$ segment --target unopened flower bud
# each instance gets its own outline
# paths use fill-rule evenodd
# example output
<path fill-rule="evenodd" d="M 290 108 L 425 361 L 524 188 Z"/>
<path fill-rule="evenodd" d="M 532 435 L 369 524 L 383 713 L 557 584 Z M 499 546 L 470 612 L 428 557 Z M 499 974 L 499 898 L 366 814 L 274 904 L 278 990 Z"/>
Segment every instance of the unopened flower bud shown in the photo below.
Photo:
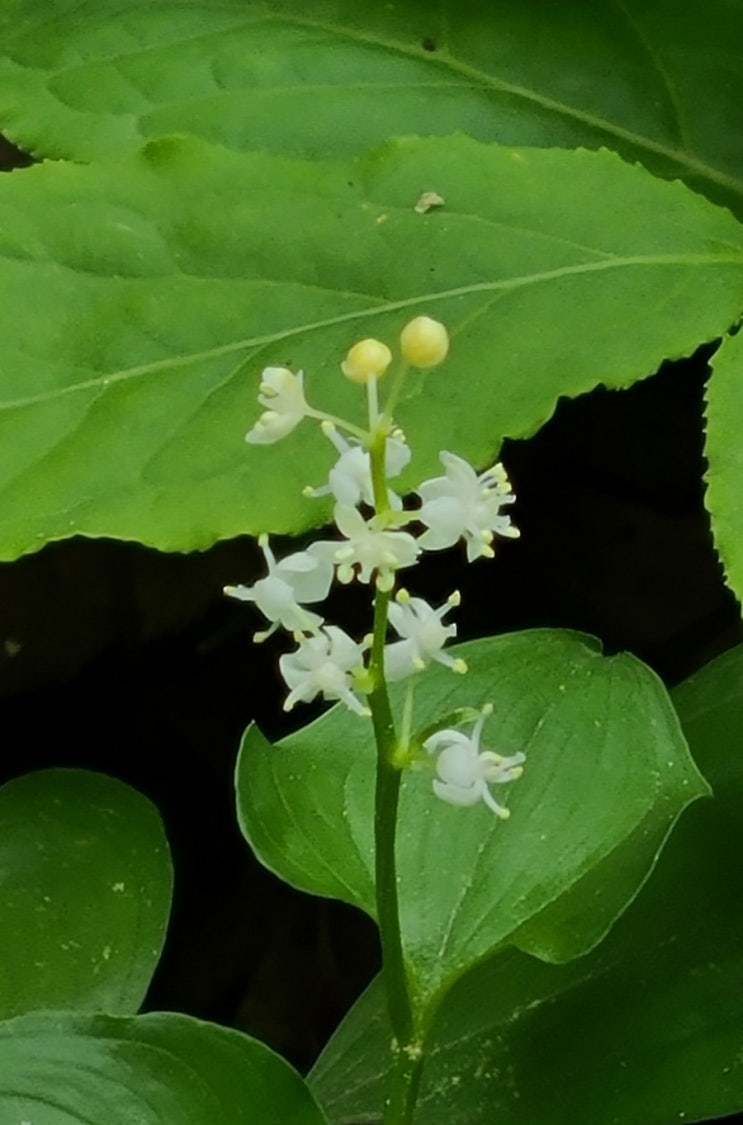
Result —
<path fill-rule="evenodd" d="M 420 316 L 409 322 L 402 331 L 400 339 L 402 355 L 410 365 L 420 368 L 427 368 L 435 366 L 443 362 L 447 355 L 449 346 L 449 338 L 447 330 L 443 324 L 427 316 Z"/>
<path fill-rule="evenodd" d="M 365 384 L 371 379 L 377 379 L 384 375 L 391 361 L 392 357 L 390 350 L 384 343 L 373 338 L 369 338 L 356 343 L 349 351 L 341 366 L 344 375 L 351 380 L 360 384 Z"/>

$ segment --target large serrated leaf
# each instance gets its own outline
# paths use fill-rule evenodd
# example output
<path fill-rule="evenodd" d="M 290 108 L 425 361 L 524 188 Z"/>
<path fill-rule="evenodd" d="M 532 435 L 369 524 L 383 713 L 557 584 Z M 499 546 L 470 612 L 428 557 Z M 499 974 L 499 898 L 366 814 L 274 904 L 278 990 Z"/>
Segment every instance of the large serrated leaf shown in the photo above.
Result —
<path fill-rule="evenodd" d="M 429 773 L 409 770 L 403 778 L 397 841 L 398 879 L 403 943 L 423 1015 L 461 973 L 497 947 L 512 943 L 549 960 L 564 960 L 583 952 L 599 941 L 642 884 L 665 837 L 682 808 L 708 790 L 693 765 L 662 685 L 644 665 L 625 654 L 606 658 L 580 635 L 537 629 L 457 646 L 471 669 L 463 678 L 437 666 L 428 670 L 416 692 L 416 721 L 425 725 L 462 706 L 495 702 L 496 714 L 489 722 L 487 744 L 504 754 L 526 749 L 526 773 L 508 794 L 513 816 L 505 826 L 483 805 L 469 811 L 442 804 L 432 795 Z M 272 748 L 252 729 L 245 735 L 237 770 L 238 811 L 243 830 L 262 862 L 303 890 L 344 899 L 373 914 L 373 799 L 375 755 L 369 726 L 340 707 Z"/>
<path fill-rule="evenodd" d="M 363 414 L 357 391 L 338 375 L 339 361 L 355 338 L 372 333 L 393 342 L 407 318 L 422 311 L 446 321 L 453 336 L 450 360 L 412 390 L 397 411 L 416 455 L 401 485 L 408 488 L 436 471 L 438 450 L 446 447 L 479 462 L 489 460 L 504 437 L 530 434 L 551 414 L 558 396 L 579 394 L 597 384 L 624 386 L 729 328 L 743 303 L 743 238 L 735 219 L 678 184 L 666 184 L 608 153 L 512 150 L 458 138 L 398 141 L 353 162 L 324 164 L 225 151 L 196 140 L 163 140 L 120 163 L 91 167 L 46 164 L 0 179 L 0 330 L 4 341 L 0 379 L 0 558 L 11 558 L 51 540 L 78 534 L 137 539 L 161 549 L 195 549 L 244 532 L 296 532 L 326 518 L 328 508 L 302 499 L 301 487 L 326 479 L 329 446 L 309 424 L 273 450 L 244 446 L 241 438 L 258 413 L 254 399 L 260 368 L 273 363 L 305 368 L 310 401 L 343 416 Z M 422 216 L 413 209 L 423 188 L 439 190 L 447 206 Z"/>
<path fill-rule="evenodd" d="M 728 0 L 697 0 L 680 6 L 672 0 L 633 0 L 503 1 L 484 7 L 475 0 L 447 0 L 435 5 L 419 0 L 403 0 L 393 5 L 370 5 L 360 0 L 266 0 L 224 0 L 218 5 L 201 0 L 46 0 L 41 16 L 36 0 L 7 0 L 0 17 L 3 51 L 0 67 L 0 126 L 20 145 L 36 153 L 88 160 L 132 150 L 142 141 L 168 132 L 190 132 L 230 146 L 320 157 L 353 154 L 403 132 L 438 136 L 462 129 L 477 139 L 512 144 L 609 146 L 663 174 L 683 177 L 711 195 L 740 204 L 743 197 L 743 154 L 740 131 L 734 128 L 743 94 L 740 13 Z"/>
<path fill-rule="evenodd" d="M 168 847 L 158 813 L 144 797 L 112 777 L 76 770 L 48 770 L 19 778 L 0 788 L 0 1019 L 37 1009 L 61 1007 L 126 1014 L 138 1011 L 162 950 L 169 913 L 172 877 Z"/>
<path fill-rule="evenodd" d="M 710 513 L 715 543 L 725 569 L 727 582 L 739 598 L 743 600 L 743 494 L 740 487 L 743 474 L 743 333 L 727 338 L 712 360 L 713 376 L 709 381 L 706 393 L 706 425 L 705 454 L 707 461 L 705 503 Z"/>
<path fill-rule="evenodd" d="M 432 1030 L 416 1122 L 425 1125 L 464 1121 L 469 1125 L 534 1125 L 570 1125 L 585 1121 L 595 1125 L 665 1125 L 717 1118 L 743 1109 L 743 1072 L 739 1047 L 743 1018 L 743 899 L 743 842 L 740 819 L 743 790 L 743 646 L 711 663 L 673 692 L 673 699 L 697 761 L 714 787 L 715 800 L 698 804 L 682 817 L 642 893 L 598 949 L 566 966 L 545 965 L 512 950 L 491 958 L 461 980 L 444 1001 Z M 377 1122 L 385 1088 L 389 1035 L 383 991 L 378 980 L 356 1005 L 314 1068 L 310 1083 L 334 1124 Z"/>

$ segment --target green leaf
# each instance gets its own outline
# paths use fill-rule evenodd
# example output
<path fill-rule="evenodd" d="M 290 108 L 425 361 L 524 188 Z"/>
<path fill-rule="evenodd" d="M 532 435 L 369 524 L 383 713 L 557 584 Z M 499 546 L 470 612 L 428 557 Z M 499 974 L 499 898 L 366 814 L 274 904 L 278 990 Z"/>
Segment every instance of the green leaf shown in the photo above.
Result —
<path fill-rule="evenodd" d="M 743 332 L 725 340 L 712 360 L 713 376 L 709 381 L 706 393 L 706 432 L 705 451 L 708 467 L 705 475 L 708 483 L 704 502 L 710 514 L 715 543 L 726 572 L 726 580 L 739 599 L 743 599 L 743 497 L 740 486 L 743 467 Z"/>
<path fill-rule="evenodd" d="M 113 1018 L 62 1013 L 38 1013 L 0 1024 L 0 1120 L 38 1125 L 214 1125 L 219 1121 L 233 1125 L 264 1125 L 273 1121 L 285 1125 L 322 1125 L 326 1121 L 300 1077 L 279 1057 L 262 1044 L 236 1032 L 173 1013 Z"/>
<path fill-rule="evenodd" d="M 142 1002 L 164 942 L 170 903 L 172 875 L 167 843 L 158 814 L 149 801 L 123 783 L 103 775 L 74 770 L 50 770 L 21 777 L 0 788 L 0 1017 L 6 1018 L 40 1008 L 62 1007 L 127 1014 L 136 1011 Z"/>
<path fill-rule="evenodd" d="M 212 148 L 197 140 L 157 142 L 119 164 L 89 167 L 46 164 L 0 178 L 0 324 L 4 358 L 0 386 L 0 558 L 9 558 L 72 534 L 137 539 L 160 549 L 192 550 L 244 532 L 297 532 L 327 517 L 328 506 L 302 498 L 301 489 L 327 478 L 331 447 L 309 423 L 274 449 L 244 446 L 242 438 L 259 413 L 255 398 L 261 368 L 277 364 L 304 368 L 312 404 L 347 417 L 364 417 L 358 389 L 339 376 L 338 364 L 352 342 L 372 333 L 393 343 L 406 319 L 423 311 L 445 321 L 454 336 L 450 361 L 424 379 L 412 379 L 397 413 L 416 455 L 401 485 L 411 487 L 438 469 L 438 451 L 445 447 L 482 464 L 493 456 L 503 437 L 529 435 L 550 415 L 559 396 L 628 384 L 728 329 L 743 302 L 743 240 L 739 223 L 679 184 L 666 184 L 606 153 L 503 149 L 462 138 L 398 141 L 354 162 L 318 164 Z M 423 216 L 413 210 L 422 187 L 437 188 L 447 207 Z"/>
<path fill-rule="evenodd" d="M 637 891 L 680 810 L 708 790 L 693 765 L 662 685 L 644 665 L 626 654 L 603 658 L 595 643 L 577 634 L 537 630 L 474 642 L 452 649 L 467 660 L 471 671 L 462 678 L 437 665 L 428 670 L 416 692 L 416 722 L 424 724 L 457 707 L 494 701 L 497 711 L 486 727 L 487 743 L 506 755 L 523 748 L 527 753 L 526 774 L 508 792 L 513 815 L 505 826 L 483 805 L 465 811 L 435 800 L 429 771 L 406 771 L 402 785 L 397 848 L 401 927 L 419 1009 L 425 1013 L 460 974 L 497 947 L 512 943 L 551 961 L 574 957 L 599 941 Z M 373 914 L 373 798 L 375 754 L 369 725 L 339 707 L 271 749 L 252 727 L 245 736 L 237 767 L 238 812 L 242 830 L 261 860 L 284 879 L 309 892 L 341 898 Z M 399 709 L 403 688 L 393 695 Z"/>
<path fill-rule="evenodd" d="M 190 132 L 231 147 L 319 157 L 352 155 L 399 134 L 441 135 L 461 130 L 482 141 L 564 147 L 606 145 L 666 176 L 682 177 L 705 192 L 739 206 L 743 201 L 743 145 L 736 125 L 743 89 L 739 9 L 727 0 L 697 2 L 584 0 L 568 2 L 506 0 L 484 7 L 473 2 L 404 0 L 394 5 L 370 5 L 360 0 L 270 0 L 264 3 L 224 0 L 217 6 L 205 0 L 46 0 L 42 19 L 35 0 L 6 0 L 0 22 L 4 54 L 0 64 L 0 125 L 14 141 L 31 152 L 86 161 L 124 152 L 163 133 Z"/>
<path fill-rule="evenodd" d="M 743 831 L 739 814 L 743 797 L 743 761 L 739 752 L 743 727 L 743 646 L 711 663 L 672 694 L 697 762 L 714 785 L 715 800 L 694 806 L 674 831 L 648 884 L 598 949 L 566 966 L 549 966 L 511 950 L 491 958 L 459 981 L 444 1001 L 433 1025 L 416 1121 L 431 1125 L 466 1119 L 468 1125 L 571 1125 L 582 1120 L 595 1125 L 665 1125 L 717 1118 L 743 1109 L 743 1068 L 739 1051 L 743 1020 L 743 898 Z M 377 980 L 353 1009 L 314 1068 L 310 1083 L 335 1125 L 379 1120 L 389 1037 L 382 990 Z"/>

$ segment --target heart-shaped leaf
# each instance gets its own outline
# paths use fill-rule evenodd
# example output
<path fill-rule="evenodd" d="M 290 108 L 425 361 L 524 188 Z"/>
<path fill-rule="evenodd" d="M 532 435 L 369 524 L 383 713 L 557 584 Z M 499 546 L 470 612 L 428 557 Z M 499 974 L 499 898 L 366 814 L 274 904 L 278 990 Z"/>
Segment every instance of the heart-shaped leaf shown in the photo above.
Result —
<path fill-rule="evenodd" d="M 6 1018 L 36 1009 L 62 1007 L 126 1014 L 136 1012 L 142 1002 L 163 946 L 170 904 L 172 876 L 169 854 L 160 818 L 148 800 L 123 783 L 103 775 L 74 770 L 49 770 L 21 777 L 0 788 L 0 1017 Z"/>
<path fill-rule="evenodd" d="M 450 360 L 425 380 L 413 379 L 397 413 L 416 454 L 402 488 L 436 472 L 442 447 L 484 464 L 504 438 L 530 434 L 550 415 L 559 396 L 580 394 L 598 383 L 621 387 L 654 371 L 665 357 L 682 355 L 730 327 L 743 302 L 743 238 L 736 220 L 679 184 L 665 183 L 607 153 L 511 150 L 459 138 L 399 141 L 356 161 L 323 164 L 221 150 L 196 140 L 159 141 L 121 163 L 91 167 L 47 164 L 0 178 L 0 323 L 4 360 L 0 384 L 0 557 L 8 558 L 74 533 L 136 539 L 162 549 L 196 549 L 244 532 L 296 532 L 324 520 L 329 508 L 301 497 L 301 489 L 326 479 L 331 448 L 309 423 L 275 449 L 246 447 L 241 439 L 259 413 L 255 398 L 261 367 L 278 364 L 305 368 L 310 402 L 341 416 L 364 416 L 357 389 L 340 377 L 338 365 L 353 340 L 372 333 L 393 343 L 406 319 L 423 311 L 445 321 L 453 336 Z M 436 189 L 447 201 L 444 209 L 421 215 L 413 209 L 423 188 Z"/>
<path fill-rule="evenodd" d="M 236 1125 L 264 1125 L 273 1121 L 285 1125 L 322 1125 L 326 1120 L 300 1077 L 279 1057 L 262 1044 L 236 1032 L 173 1013 L 124 1018 L 50 1012 L 36 1014 L 0 1023 L 0 1119 L 7 1124 L 28 1122 L 37 1125 L 213 1125 L 219 1121 Z"/>
<path fill-rule="evenodd" d="M 354 154 L 399 134 L 439 135 L 463 130 L 479 140 L 564 147 L 607 145 L 665 175 L 681 176 L 713 196 L 740 205 L 743 200 L 743 148 L 736 122 L 743 91 L 739 11 L 726 0 L 691 3 L 595 0 L 503 1 L 491 6 L 445 0 L 436 5 L 413 0 L 374 6 L 360 0 L 308 0 L 300 6 L 290 0 L 245 4 L 244 0 L 157 0 L 46 0 L 42 20 L 35 0 L 13 0 L 0 16 L 3 56 L 0 62 L 0 128 L 23 147 L 35 153 L 86 160 L 122 153 L 164 133 L 189 132 L 229 146 L 320 157 Z"/>
<path fill-rule="evenodd" d="M 461 1119 L 469 1125 L 533 1125 L 614 1124 L 653 1125 L 714 1119 L 743 1109 L 743 1070 L 740 1064 L 740 1030 L 743 1025 L 743 833 L 739 816 L 743 794 L 743 646 L 711 663 L 672 694 L 695 757 L 714 787 L 715 801 L 700 803 L 681 819 L 642 893 L 598 949 L 566 966 L 545 965 L 512 950 L 498 954 L 465 976 L 446 997 L 432 1027 L 416 1123 L 438 1125 Z M 385 1085 L 389 1035 L 383 992 L 377 981 L 358 1002 L 316 1065 L 310 1083 L 335 1125 L 378 1121 Z"/>
<path fill-rule="evenodd" d="M 484 805 L 465 810 L 440 803 L 431 792 L 431 773 L 409 770 L 403 778 L 397 840 L 398 882 L 403 942 L 421 1010 L 425 1012 L 463 971 L 500 946 L 513 943 L 548 960 L 563 960 L 584 952 L 602 937 L 639 888 L 673 822 L 685 805 L 708 790 L 691 760 L 663 686 L 647 668 L 627 654 L 603 658 L 594 643 L 577 634 L 538 630 L 473 642 L 452 650 L 466 659 L 471 671 L 462 678 L 439 666 L 428 669 L 416 693 L 416 722 L 425 726 L 460 707 L 496 703 L 484 743 L 505 754 L 526 750 L 526 773 L 508 793 L 513 816 L 505 826 Z M 242 829 L 261 860 L 284 879 L 310 892 L 344 899 L 373 914 L 373 801 L 375 754 L 369 725 L 339 707 L 271 749 L 252 727 L 245 736 L 237 768 L 238 809 Z M 403 692 L 393 693 L 399 707 Z"/>

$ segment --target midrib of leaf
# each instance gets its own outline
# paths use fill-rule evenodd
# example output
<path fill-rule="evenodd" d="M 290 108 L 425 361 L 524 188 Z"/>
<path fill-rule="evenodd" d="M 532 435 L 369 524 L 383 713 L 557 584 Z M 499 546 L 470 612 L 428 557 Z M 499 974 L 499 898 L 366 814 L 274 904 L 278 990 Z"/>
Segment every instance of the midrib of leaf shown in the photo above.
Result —
<path fill-rule="evenodd" d="M 511 278 L 477 283 L 402 299 L 287 328 L 270 334 L 242 339 L 197 352 L 187 353 L 105 374 L 35 395 L 0 402 L 0 412 L 57 400 L 71 394 L 94 389 L 103 389 L 112 384 L 146 376 L 249 349 L 262 347 L 307 333 L 396 311 L 472 294 L 514 290 L 567 277 L 635 266 L 644 267 L 653 266 L 734 264 L 743 265 L 743 249 L 727 254 L 669 254 L 624 256 L 588 263 L 583 263 Z"/>

